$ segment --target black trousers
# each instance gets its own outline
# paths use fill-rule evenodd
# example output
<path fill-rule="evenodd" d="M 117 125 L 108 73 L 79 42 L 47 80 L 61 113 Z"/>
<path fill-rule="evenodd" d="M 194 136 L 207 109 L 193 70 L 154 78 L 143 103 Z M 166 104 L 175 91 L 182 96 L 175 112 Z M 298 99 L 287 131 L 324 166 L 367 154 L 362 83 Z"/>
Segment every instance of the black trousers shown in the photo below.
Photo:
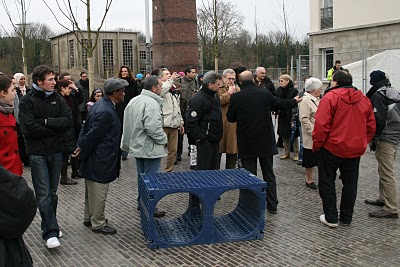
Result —
<path fill-rule="evenodd" d="M 183 144 L 184 134 L 181 134 L 179 130 L 178 131 L 178 142 L 177 151 L 177 155 L 180 155 L 178 156 L 182 155 L 183 149 Z"/>
<path fill-rule="evenodd" d="M 226 164 L 225 169 L 235 169 L 237 160 L 237 154 L 230 154 L 226 153 Z M 222 153 L 219 153 L 219 168 L 221 164 Z"/>
<path fill-rule="evenodd" d="M 267 209 L 273 211 L 277 210 L 277 206 L 279 202 L 277 196 L 276 178 L 273 171 L 273 155 L 269 156 L 263 157 L 258 157 L 260 165 L 262 171 L 263 179 L 267 184 L 267 193 L 266 197 L 267 205 Z M 243 167 L 255 175 L 257 175 L 257 158 L 256 157 L 252 158 L 247 158 L 241 159 L 242 165 Z"/>
<path fill-rule="evenodd" d="M 214 143 L 208 141 L 208 140 L 204 140 L 202 141 L 197 143 L 197 165 L 196 170 L 218 170 L 219 168 L 219 143 Z"/>
<path fill-rule="evenodd" d="M 337 169 L 339 169 L 341 174 L 341 179 L 343 185 L 340 206 L 340 221 L 347 224 L 351 224 L 355 202 L 357 195 L 357 188 L 358 182 L 360 157 L 354 158 L 340 158 L 334 155 L 324 148 L 317 152 L 319 177 L 319 193 L 322 200 L 325 217 L 326 220 L 331 223 L 338 223 L 338 212 L 336 202 L 337 201 L 335 183 Z"/>

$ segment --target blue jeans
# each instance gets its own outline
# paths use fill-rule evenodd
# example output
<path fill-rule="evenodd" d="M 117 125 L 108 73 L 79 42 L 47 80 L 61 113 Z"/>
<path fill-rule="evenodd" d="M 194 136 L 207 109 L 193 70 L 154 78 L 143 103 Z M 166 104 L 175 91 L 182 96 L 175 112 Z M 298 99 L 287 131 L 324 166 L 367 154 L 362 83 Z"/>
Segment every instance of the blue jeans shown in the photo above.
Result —
<path fill-rule="evenodd" d="M 161 158 L 156 158 L 152 159 L 146 158 L 136 158 L 137 175 L 138 179 L 138 189 L 139 187 L 139 181 L 140 173 L 158 173 L 160 169 Z M 139 203 L 139 190 L 138 192 L 138 196 L 137 199 Z"/>
<path fill-rule="evenodd" d="M 42 220 L 41 222 L 42 238 L 46 240 L 52 237 L 58 237 L 59 233 L 59 228 L 56 217 L 58 197 L 56 193 L 58 187 L 62 161 L 62 152 L 46 155 L 29 155 L 31 166 L 31 174 L 37 202 Z"/>
<path fill-rule="evenodd" d="M 122 151 L 121 157 L 122 156 L 123 157 L 127 157 L 128 156 L 128 152 L 126 151 Z"/>

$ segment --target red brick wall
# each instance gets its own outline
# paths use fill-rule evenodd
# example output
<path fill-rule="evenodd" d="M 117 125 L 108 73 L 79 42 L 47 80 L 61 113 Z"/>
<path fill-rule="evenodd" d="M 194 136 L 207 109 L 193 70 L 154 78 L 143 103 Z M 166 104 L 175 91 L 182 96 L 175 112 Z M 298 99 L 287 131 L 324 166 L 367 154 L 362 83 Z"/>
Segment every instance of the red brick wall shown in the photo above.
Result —
<path fill-rule="evenodd" d="M 198 50 L 197 29 L 196 4 L 196 0 L 153 0 L 153 63 L 154 67 L 164 66 L 168 67 L 171 71 L 182 71 L 188 66 L 194 66 L 198 71 L 199 67 Z"/>

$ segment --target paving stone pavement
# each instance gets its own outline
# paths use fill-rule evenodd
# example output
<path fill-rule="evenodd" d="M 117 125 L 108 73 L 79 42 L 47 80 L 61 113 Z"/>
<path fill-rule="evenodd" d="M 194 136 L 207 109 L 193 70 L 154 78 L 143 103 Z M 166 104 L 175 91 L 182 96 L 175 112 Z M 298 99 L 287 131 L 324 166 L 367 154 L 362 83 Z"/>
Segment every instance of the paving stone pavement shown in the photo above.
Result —
<path fill-rule="evenodd" d="M 377 164 L 373 153 L 367 152 L 361 159 L 359 186 L 352 226 L 340 226 L 333 230 L 319 222 L 319 216 L 322 212 L 322 204 L 317 190 L 308 189 L 304 184 L 305 170 L 292 160 L 280 160 L 278 156 L 274 156 L 274 168 L 277 179 L 278 195 L 279 199 L 278 214 L 274 215 L 266 214 L 265 237 L 261 240 L 213 244 L 152 250 L 148 249 L 139 223 L 139 213 L 136 209 L 137 183 L 135 160 L 130 156 L 122 163 L 121 178 L 111 183 L 106 206 L 106 216 L 109 220 L 109 224 L 117 228 L 118 234 L 111 236 L 96 234 L 83 225 L 84 195 L 84 180 L 79 178 L 78 185 L 67 186 L 60 185 L 58 191 L 59 200 L 57 220 L 64 235 L 60 240 L 62 246 L 49 251 L 41 237 L 39 211 L 24 237 L 36 266 L 206 266 L 400 266 L 400 221 L 396 219 L 377 219 L 368 217 L 368 212 L 377 208 L 364 204 L 364 199 L 374 197 L 378 194 Z M 165 197 L 157 206 L 167 212 L 166 219 L 176 218 L 185 211 L 188 196 L 183 193 Z M 234 191 L 223 195 L 216 208 L 217 214 L 226 214 L 234 208 L 239 195 Z M 183 155 L 183 160 L 175 167 L 175 171 L 189 171 L 189 160 L 186 149 Z M 30 169 L 25 167 L 24 175 L 31 187 Z M 397 179 L 400 172 L 400 161 L 397 157 L 396 164 Z M 337 184 L 338 199 L 340 199 L 340 180 Z M 258 168 L 258 178 L 262 173 Z M 165 164 L 165 158 L 162 162 L 162 169 Z"/>

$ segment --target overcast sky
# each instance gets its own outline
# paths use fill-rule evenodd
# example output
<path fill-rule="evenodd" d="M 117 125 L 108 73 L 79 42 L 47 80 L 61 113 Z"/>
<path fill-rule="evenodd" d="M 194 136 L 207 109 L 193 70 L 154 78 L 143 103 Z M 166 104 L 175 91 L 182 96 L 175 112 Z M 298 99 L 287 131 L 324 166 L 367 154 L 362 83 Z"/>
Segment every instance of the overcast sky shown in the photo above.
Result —
<path fill-rule="evenodd" d="M 281 22 L 278 17 L 283 13 L 280 4 L 283 0 L 223 0 L 237 6 L 237 10 L 245 17 L 244 28 L 254 34 L 255 16 L 256 15 L 259 32 L 265 32 L 283 27 Z M 112 30 L 121 27 L 136 30 L 145 31 L 145 0 L 114 0 L 111 7 L 104 26 L 102 30 Z M 286 0 L 289 12 L 289 20 L 290 26 L 295 36 L 302 39 L 309 31 L 309 0 Z M 47 24 L 57 33 L 64 31 L 57 23 L 53 16 L 42 0 L 24 0 L 28 3 L 31 2 L 27 16 L 27 22 L 41 22 Z M 98 28 L 104 9 L 106 0 L 92 0 L 92 29 Z M 0 6 L 0 24 L 7 30 L 11 29 L 11 25 L 2 6 Z M 15 0 L 5 0 L 14 18 L 14 21 L 19 22 L 19 18 L 15 4 Z M 78 10 L 82 10 L 84 7 L 79 0 L 72 0 L 74 8 Z M 85 18 L 82 12 L 78 16 L 78 21 L 85 26 Z M 45 0 L 56 10 L 55 0 Z M 61 12 L 57 12 L 58 18 L 66 24 L 66 20 L 62 18 Z M 195 0 L 198 7 L 202 5 L 202 0 Z M 58 0 L 62 2 L 67 0 Z"/>

